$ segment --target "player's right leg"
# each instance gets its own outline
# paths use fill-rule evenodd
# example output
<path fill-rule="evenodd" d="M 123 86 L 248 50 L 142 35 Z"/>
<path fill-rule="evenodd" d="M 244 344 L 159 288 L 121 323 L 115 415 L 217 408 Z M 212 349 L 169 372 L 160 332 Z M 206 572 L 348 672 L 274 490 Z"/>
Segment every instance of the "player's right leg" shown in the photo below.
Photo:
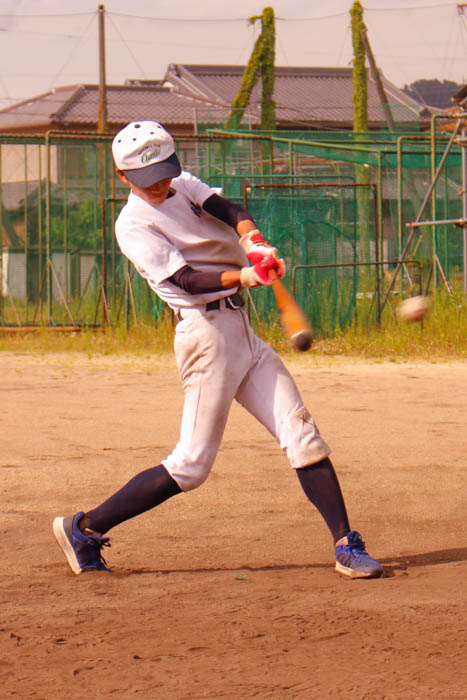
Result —
<path fill-rule="evenodd" d="M 176 343 L 177 359 L 185 390 L 185 399 L 180 438 L 172 454 L 159 465 L 138 474 L 118 491 L 96 508 L 73 518 L 55 518 L 54 532 L 74 572 L 102 569 L 99 545 L 104 546 L 109 540 L 101 536 L 120 523 L 154 507 L 176 494 L 196 488 L 207 478 L 217 453 L 233 398 L 251 359 L 247 357 L 248 345 L 243 353 L 238 347 L 238 339 L 246 329 L 239 311 L 214 311 L 211 319 L 197 318 L 190 324 L 183 322 L 182 330 Z"/>
<path fill-rule="evenodd" d="M 175 343 L 177 363 L 184 387 L 185 399 L 179 440 L 173 451 L 162 463 L 185 492 L 198 487 L 207 479 L 215 460 L 224 432 L 233 399 L 252 362 L 251 348 L 248 342 L 248 329 L 243 312 L 225 309 L 213 311 L 204 315 L 189 316 L 177 325 Z"/>
<path fill-rule="evenodd" d="M 59 544 L 62 548 L 70 566 L 75 574 L 91 570 L 105 570 L 109 571 L 102 556 L 102 547 L 110 546 L 109 538 L 102 536 L 110 529 L 123 522 L 159 505 L 169 498 L 181 492 L 180 488 L 161 464 L 139 473 L 120 489 L 101 504 L 87 513 L 81 512 L 72 517 L 56 517 L 53 523 L 53 530 Z"/>

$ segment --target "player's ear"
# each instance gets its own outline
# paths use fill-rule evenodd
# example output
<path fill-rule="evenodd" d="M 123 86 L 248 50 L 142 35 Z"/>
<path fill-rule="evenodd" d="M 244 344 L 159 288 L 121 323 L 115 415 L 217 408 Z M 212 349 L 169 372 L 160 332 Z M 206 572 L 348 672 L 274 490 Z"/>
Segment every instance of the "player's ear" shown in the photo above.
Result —
<path fill-rule="evenodd" d="M 116 172 L 121 181 L 129 185 L 131 184 L 125 175 L 123 171 L 117 168 L 116 167 Z"/>

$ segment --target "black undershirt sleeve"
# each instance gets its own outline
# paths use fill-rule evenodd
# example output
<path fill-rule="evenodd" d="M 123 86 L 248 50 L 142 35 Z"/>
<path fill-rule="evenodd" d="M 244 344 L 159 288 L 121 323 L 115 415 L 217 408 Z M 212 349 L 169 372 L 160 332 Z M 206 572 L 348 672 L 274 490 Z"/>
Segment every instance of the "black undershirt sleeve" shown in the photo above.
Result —
<path fill-rule="evenodd" d="M 216 271 L 199 271 L 195 270 L 189 266 L 185 265 L 168 278 L 168 281 L 179 287 L 190 294 L 197 294 L 215 291 L 219 291 L 224 289 L 221 280 L 222 272 Z"/>
<path fill-rule="evenodd" d="M 195 270 L 188 265 L 181 268 L 168 278 L 168 281 L 191 294 L 197 294 L 215 291 L 220 291 L 224 289 L 221 280 L 221 272 L 217 271 L 201 271 Z M 249 212 L 239 205 L 232 202 L 214 193 L 203 203 L 202 207 L 206 212 L 222 221 L 236 230 L 238 223 L 243 220 L 247 220 L 254 221 Z"/>
<path fill-rule="evenodd" d="M 248 211 L 239 205 L 228 200 L 216 194 L 214 194 L 207 198 L 202 206 L 202 207 L 206 212 L 226 223 L 236 230 L 239 222 L 245 220 L 254 221 L 252 217 Z"/>

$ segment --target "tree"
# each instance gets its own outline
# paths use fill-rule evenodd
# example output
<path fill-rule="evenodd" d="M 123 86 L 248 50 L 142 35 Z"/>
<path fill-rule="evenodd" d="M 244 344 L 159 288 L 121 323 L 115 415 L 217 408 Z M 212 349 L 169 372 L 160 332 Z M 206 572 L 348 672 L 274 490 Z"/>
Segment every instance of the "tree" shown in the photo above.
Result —
<path fill-rule="evenodd" d="M 403 91 L 413 99 L 424 104 L 441 109 L 446 109 L 453 106 L 451 99 L 463 86 L 449 80 L 445 80 L 441 81 L 437 79 L 419 79 L 408 85 L 404 86 Z"/>
<path fill-rule="evenodd" d="M 275 103 L 273 99 L 275 73 L 274 75 L 275 53 L 275 22 L 274 11 L 272 7 L 266 7 L 261 15 L 251 17 L 249 21 L 251 25 L 260 18 L 262 29 L 256 41 L 248 63 L 243 74 L 240 89 L 232 104 L 232 111 L 225 125 L 226 129 L 239 129 L 244 112 L 249 103 L 252 91 L 258 80 L 260 72 L 262 77 L 261 130 L 276 130 Z"/>

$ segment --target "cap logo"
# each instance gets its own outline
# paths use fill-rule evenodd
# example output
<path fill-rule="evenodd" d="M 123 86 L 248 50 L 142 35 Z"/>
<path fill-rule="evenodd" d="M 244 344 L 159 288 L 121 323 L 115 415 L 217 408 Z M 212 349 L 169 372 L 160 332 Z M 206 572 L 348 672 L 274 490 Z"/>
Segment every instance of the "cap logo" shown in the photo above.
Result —
<path fill-rule="evenodd" d="M 148 163 L 160 154 L 161 148 L 160 146 L 154 146 L 150 151 L 143 153 L 141 157 L 141 161 L 144 165 Z"/>

